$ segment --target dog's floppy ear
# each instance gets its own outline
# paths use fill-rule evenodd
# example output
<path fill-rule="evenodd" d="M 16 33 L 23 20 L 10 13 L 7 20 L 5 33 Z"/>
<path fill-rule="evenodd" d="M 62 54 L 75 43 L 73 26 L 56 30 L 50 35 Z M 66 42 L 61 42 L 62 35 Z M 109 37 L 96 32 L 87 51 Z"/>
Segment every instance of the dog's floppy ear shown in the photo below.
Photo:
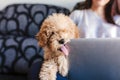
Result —
<path fill-rule="evenodd" d="M 41 27 L 40 31 L 38 32 L 36 36 L 35 36 L 38 41 L 38 44 L 42 47 L 44 47 L 46 45 L 47 41 L 47 37 L 46 30 Z"/>
<path fill-rule="evenodd" d="M 53 27 L 49 26 L 51 25 L 43 24 L 41 27 L 40 31 L 37 33 L 36 38 L 38 40 L 38 44 L 42 47 L 45 47 L 47 44 L 50 37 L 53 33 Z"/>

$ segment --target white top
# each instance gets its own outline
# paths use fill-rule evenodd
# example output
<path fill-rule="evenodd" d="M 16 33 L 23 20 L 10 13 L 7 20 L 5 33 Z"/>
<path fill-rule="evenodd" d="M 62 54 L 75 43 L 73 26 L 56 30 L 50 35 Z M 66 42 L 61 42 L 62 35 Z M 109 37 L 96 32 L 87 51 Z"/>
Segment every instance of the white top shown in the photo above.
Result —
<path fill-rule="evenodd" d="M 76 10 L 70 14 L 70 18 L 74 21 L 79 28 L 80 30 L 80 37 L 83 38 L 107 38 L 107 37 L 111 38 L 120 37 L 120 27 L 117 26 L 106 22 L 102 20 L 103 19 L 90 9 L 87 10 Z M 115 17 L 114 15 L 114 19 L 117 24 L 120 25 L 120 16 L 116 15 Z"/>

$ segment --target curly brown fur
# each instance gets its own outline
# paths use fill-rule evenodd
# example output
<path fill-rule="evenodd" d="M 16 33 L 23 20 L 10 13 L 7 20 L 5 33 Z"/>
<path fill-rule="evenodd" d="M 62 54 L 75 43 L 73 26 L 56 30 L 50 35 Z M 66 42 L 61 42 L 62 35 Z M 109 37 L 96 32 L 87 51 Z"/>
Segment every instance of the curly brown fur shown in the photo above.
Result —
<path fill-rule="evenodd" d="M 40 80 L 56 80 L 56 74 L 59 70 L 59 72 L 62 76 L 66 76 L 68 72 L 68 66 L 69 68 L 68 62 L 68 58 L 67 60 L 68 54 L 67 56 L 68 50 L 68 49 L 66 45 L 66 43 L 70 41 L 72 39 L 79 38 L 79 31 L 74 23 L 69 17 L 64 15 L 64 14 L 61 13 L 57 14 L 58 13 L 54 14 L 45 19 L 45 20 L 42 25 L 40 31 L 37 33 L 36 38 L 38 39 L 38 43 L 42 48 L 43 46 L 44 52 L 44 62 L 41 69 L 40 74 L 39 73 Z"/>

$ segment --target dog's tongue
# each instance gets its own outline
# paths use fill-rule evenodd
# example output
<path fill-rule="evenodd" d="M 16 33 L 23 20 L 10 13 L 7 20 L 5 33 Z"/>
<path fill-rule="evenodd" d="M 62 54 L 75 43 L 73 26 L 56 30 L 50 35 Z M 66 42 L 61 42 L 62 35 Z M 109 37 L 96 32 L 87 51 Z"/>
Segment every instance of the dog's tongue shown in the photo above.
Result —
<path fill-rule="evenodd" d="M 67 56 L 68 56 L 69 52 L 67 48 L 63 45 L 61 48 L 62 52 Z"/>

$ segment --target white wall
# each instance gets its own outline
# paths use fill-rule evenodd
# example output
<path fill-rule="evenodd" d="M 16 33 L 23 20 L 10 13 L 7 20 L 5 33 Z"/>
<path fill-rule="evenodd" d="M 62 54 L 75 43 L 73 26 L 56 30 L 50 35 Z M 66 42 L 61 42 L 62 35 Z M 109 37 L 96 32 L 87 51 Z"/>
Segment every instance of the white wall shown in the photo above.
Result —
<path fill-rule="evenodd" d="M 85 0 L 0 0 L 0 10 L 4 8 L 6 6 L 10 4 L 21 3 L 40 3 L 51 4 L 60 6 L 65 7 L 71 10 L 73 9 L 73 6 L 78 2 L 83 1 Z"/>

